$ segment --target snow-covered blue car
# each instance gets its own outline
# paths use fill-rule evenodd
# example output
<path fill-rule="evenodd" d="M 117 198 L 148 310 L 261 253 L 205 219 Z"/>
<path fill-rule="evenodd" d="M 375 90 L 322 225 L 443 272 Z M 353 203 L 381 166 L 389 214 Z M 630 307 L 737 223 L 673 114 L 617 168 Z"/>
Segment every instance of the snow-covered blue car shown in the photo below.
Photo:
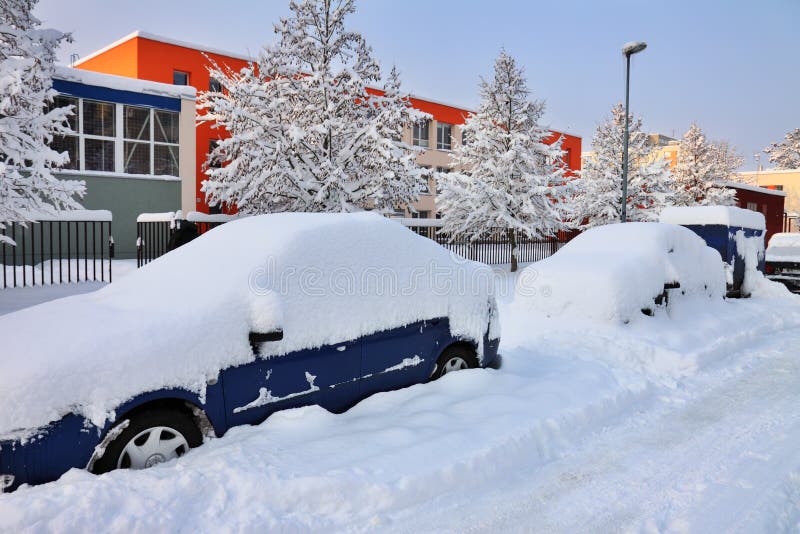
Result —
<path fill-rule="evenodd" d="M 421 383 L 459 369 L 499 366 L 499 331 L 489 269 L 453 256 L 437 244 L 377 215 L 280 214 L 245 218 L 222 226 L 100 291 L 55 301 L 6 316 L 0 321 L 0 336 L 4 346 L 0 360 L 0 486 L 6 491 L 54 480 L 71 468 L 85 468 L 100 474 L 118 468 L 146 468 L 184 454 L 208 436 L 221 436 L 232 426 L 261 423 L 273 412 L 315 403 L 338 413 L 371 394 Z M 40 335 L 38 325 L 48 324 L 48 334 Z"/>

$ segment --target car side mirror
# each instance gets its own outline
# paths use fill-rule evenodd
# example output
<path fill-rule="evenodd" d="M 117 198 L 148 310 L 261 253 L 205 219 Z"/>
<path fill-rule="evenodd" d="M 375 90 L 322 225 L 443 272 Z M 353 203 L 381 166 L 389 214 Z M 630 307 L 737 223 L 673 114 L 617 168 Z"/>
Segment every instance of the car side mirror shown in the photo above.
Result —
<path fill-rule="evenodd" d="M 278 330 L 270 332 L 265 333 L 257 332 L 249 332 L 249 341 L 251 346 L 254 353 L 258 353 L 258 346 L 262 343 L 266 342 L 279 341 L 283 339 L 283 330 Z"/>

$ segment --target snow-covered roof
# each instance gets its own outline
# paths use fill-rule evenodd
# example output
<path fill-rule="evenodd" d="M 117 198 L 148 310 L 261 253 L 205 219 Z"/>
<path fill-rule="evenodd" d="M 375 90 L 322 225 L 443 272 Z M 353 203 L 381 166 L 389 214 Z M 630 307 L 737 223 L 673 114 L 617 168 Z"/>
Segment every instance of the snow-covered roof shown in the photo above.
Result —
<path fill-rule="evenodd" d="M 114 48 L 134 38 L 141 38 L 199 51 L 233 58 L 245 61 L 255 61 L 257 58 L 250 56 L 193 43 L 138 30 L 137 30 L 116 41 L 80 59 L 73 64 L 77 66 Z M 415 94 L 409 94 L 410 98 L 426 102 L 445 106 L 471 113 L 477 111 L 468 107 L 437 100 Z M 582 136 L 568 131 L 564 129 L 553 129 L 555 133 L 581 138 Z M 379 90 L 383 90 L 380 88 L 373 88 Z"/>
<path fill-rule="evenodd" d="M 252 61 L 256 59 L 251 56 L 219 49 L 163 36 L 139 30 L 137 30 L 116 41 L 78 60 L 74 64 L 79 65 L 112 49 L 134 38 L 141 38 L 173 45 L 200 51 L 229 57 L 246 61 Z"/>
<path fill-rule="evenodd" d="M 727 187 L 739 189 L 756 192 L 760 193 L 786 197 L 787 196 L 786 192 L 774 189 L 767 188 L 738 182 L 730 181 L 726 181 L 722 183 Z"/>
<path fill-rule="evenodd" d="M 55 79 L 118 90 L 193 100 L 196 98 L 196 88 L 189 86 L 184 86 L 161 83 L 79 69 L 57 66 L 54 75 Z"/>
<path fill-rule="evenodd" d="M 681 225 L 721 225 L 748 228 L 759 230 L 765 230 L 765 220 L 764 215 L 756 211 L 734 207 L 720 206 L 702 206 L 676 207 L 666 207 L 661 213 L 659 219 L 661 223 L 665 223 Z"/>

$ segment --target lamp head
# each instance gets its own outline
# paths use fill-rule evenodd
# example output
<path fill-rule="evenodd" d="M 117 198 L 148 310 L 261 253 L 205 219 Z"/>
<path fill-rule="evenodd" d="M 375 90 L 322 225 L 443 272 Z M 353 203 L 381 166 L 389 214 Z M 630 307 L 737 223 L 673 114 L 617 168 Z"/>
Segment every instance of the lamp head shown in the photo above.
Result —
<path fill-rule="evenodd" d="M 644 50 L 648 45 L 644 42 L 630 42 L 625 44 L 622 48 L 623 55 L 628 56 L 638 53 Z"/>

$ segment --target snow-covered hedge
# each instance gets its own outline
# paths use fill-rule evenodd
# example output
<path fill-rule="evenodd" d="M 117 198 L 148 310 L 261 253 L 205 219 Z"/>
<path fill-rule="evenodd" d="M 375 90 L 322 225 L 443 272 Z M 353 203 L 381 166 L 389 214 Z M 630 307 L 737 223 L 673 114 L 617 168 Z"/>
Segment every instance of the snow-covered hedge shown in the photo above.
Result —
<path fill-rule="evenodd" d="M 3 348 L 0 363 L 0 435 L 43 425 L 75 409 L 100 426 L 116 406 L 140 392 L 175 386 L 203 393 L 207 380 L 216 376 L 221 368 L 254 360 L 247 333 L 282 328 L 285 338 L 261 353 L 267 356 L 348 340 L 388 328 L 437 317 L 449 317 L 452 334 L 480 342 L 489 325 L 491 272 L 485 265 L 461 260 L 435 243 L 379 215 L 362 213 L 349 215 L 319 214 L 278 214 L 244 218 L 217 227 L 197 239 L 95 293 L 66 298 L 4 316 L 0 326 Z M 48 334 L 26 335 L 32 325 L 41 325 Z M 499 334 L 498 328 L 492 328 L 492 338 Z"/>
<path fill-rule="evenodd" d="M 655 298 L 664 291 L 665 284 L 680 284 L 680 294 L 723 298 L 726 290 L 725 270 L 719 253 L 707 246 L 703 240 L 691 231 L 679 226 L 655 223 L 627 223 L 598 227 L 581 234 L 549 258 L 532 264 L 521 273 L 517 283 L 515 300 L 511 308 L 513 313 L 530 314 L 533 321 L 538 314 L 549 317 L 561 317 L 565 320 L 586 319 L 626 322 L 639 315 L 644 308 L 653 309 Z"/>

